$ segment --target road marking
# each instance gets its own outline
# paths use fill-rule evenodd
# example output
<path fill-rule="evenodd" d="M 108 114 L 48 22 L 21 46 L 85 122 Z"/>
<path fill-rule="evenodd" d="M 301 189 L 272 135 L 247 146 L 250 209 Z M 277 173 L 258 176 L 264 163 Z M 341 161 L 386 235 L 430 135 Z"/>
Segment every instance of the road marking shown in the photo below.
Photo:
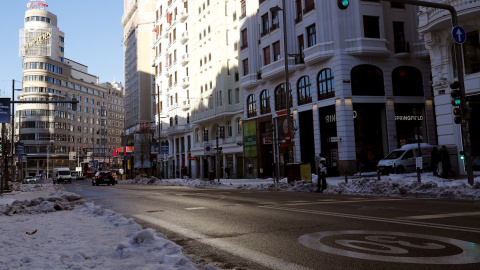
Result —
<path fill-rule="evenodd" d="M 480 212 L 459 212 L 461 213 L 456 213 L 440 214 L 424 215 L 414 216 L 402 217 L 399 219 L 414 220 L 428 219 L 445 218 L 453 217 L 468 216 L 473 216 L 480 215 Z"/>
<path fill-rule="evenodd" d="M 183 228 L 175 224 L 162 220 L 143 215 L 134 215 L 134 217 L 149 223 L 154 224 L 166 229 L 182 235 L 188 238 L 194 239 L 200 242 L 222 250 L 229 253 L 257 263 L 272 269 L 285 270 L 313 270 L 308 268 L 277 258 L 233 244 L 227 242 L 227 241 L 217 238 L 210 238 L 209 236 L 201 234 L 187 228 Z"/>
<path fill-rule="evenodd" d="M 406 200 L 402 198 L 403 199 L 374 199 L 368 200 L 370 199 L 364 200 L 356 200 L 338 201 L 321 201 L 298 203 L 285 204 L 285 205 L 290 206 L 308 205 L 311 204 L 327 204 L 346 203 L 370 202 L 387 201 L 391 201 L 402 200 Z"/>
<path fill-rule="evenodd" d="M 322 211 L 303 209 L 292 208 L 277 206 L 266 205 L 257 207 L 263 208 L 280 210 L 293 212 L 306 213 L 344 218 L 358 219 L 363 220 L 389 223 L 409 225 L 414 226 L 425 227 L 449 230 L 471 232 L 476 233 L 480 233 L 480 228 L 465 227 L 459 226 L 447 225 L 431 223 L 405 220 L 376 217 L 366 216 L 354 215 L 343 213 L 339 213 Z"/>
<path fill-rule="evenodd" d="M 341 231 L 319 232 L 303 235 L 298 240 L 302 245 L 322 252 L 354 258 L 388 262 L 423 264 L 467 264 L 478 263 L 480 258 L 480 245 L 475 243 L 455 239 L 429 235 L 409 233 L 374 231 L 348 230 L 346 231 Z M 461 249 L 461 253 L 452 248 L 451 246 Z M 329 239 L 322 242 L 325 237 Z M 439 254 L 445 254 L 440 257 Z"/>
<path fill-rule="evenodd" d="M 188 208 L 183 208 L 186 210 L 198 210 L 207 209 L 204 207 L 192 207 Z"/>

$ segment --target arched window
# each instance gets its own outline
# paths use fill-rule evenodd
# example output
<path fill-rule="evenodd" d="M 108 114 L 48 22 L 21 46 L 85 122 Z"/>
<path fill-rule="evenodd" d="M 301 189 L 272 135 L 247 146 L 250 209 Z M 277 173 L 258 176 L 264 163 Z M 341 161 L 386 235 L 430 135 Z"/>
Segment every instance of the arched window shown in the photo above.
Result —
<path fill-rule="evenodd" d="M 317 76 L 317 88 L 318 100 L 320 100 L 330 98 L 335 96 L 334 81 L 334 77 L 332 72 L 331 69 L 327 68 L 320 71 Z"/>
<path fill-rule="evenodd" d="M 195 131 L 196 137 L 196 142 L 200 142 L 201 138 L 200 129 L 198 128 L 197 127 Z"/>
<path fill-rule="evenodd" d="M 401 66 L 403 67 L 398 67 L 393 70 L 392 75 L 393 92 L 394 96 L 424 96 L 423 85 L 423 81 L 421 72 L 417 68 L 408 66 Z"/>
<path fill-rule="evenodd" d="M 310 79 L 308 76 L 304 76 L 299 79 L 297 83 L 297 87 L 298 105 L 302 105 L 304 104 L 311 103 L 312 102 L 311 91 L 311 84 Z"/>
<path fill-rule="evenodd" d="M 278 85 L 275 89 L 275 110 L 277 111 L 286 109 L 287 95 L 285 89 L 285 84 L 280 84 L 282 85 Z M 290 106 L 292 105 L 292 101 L 291 94 L 290 95 Z M 291 86 L 290 85 L 289 90 L 291 90 Z"/>
<path fill-rule="evenodd" d="M 178 125 L 178 115 L 175 115 L 175 119 L 174 117 L 175 121 L 175 125 Z"/>
<path fill-rule="evenodd" d="M 268 90 L 263 90 L 260 95 L 261 99 L 260 103 L 261 109 L 261 114 L 271 113 L 270 101 L 269 92 Z"/>
<path fill-rule="evenodd" d="M 232 135 L 232 123 L 229 119 L 227 122 L 227 132 L 226 130 L 227 134 L 227 137 L 231 137 Z"/>
<path fill-rule="evenodd" d="M 169 121 L 170 119 L 170 127 L 174 126 L 173 125 L 173 117 L 170 117 Z"/>
<path fill-rule="evenodd" d="M 353 95 L 368 96 L 382 96 L 385 94 L 384 90 L 384 86 L 383 73 L 381 69 L 375 66 L 371 65 L 359 65 L 352 68 L 351 73 L 351 79 L 352 93 Z"/>
<path fill-rule="evenodd" d="M 247 116 L 249 117 L 253 117 L 257 115 L 256 102 L 255 97 L 256 96 L 252 94 L 247 97 Z"/>

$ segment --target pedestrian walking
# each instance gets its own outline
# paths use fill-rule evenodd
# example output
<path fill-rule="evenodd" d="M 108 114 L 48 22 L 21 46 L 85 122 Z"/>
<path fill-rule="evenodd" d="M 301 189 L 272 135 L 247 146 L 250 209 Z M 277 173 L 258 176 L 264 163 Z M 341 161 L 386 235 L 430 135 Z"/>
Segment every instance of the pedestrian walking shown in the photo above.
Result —
<path fill-rule="evenodd" d="M 326 163 L 326 159 L 323 155 L 322 152 L 319 156 L 318 169 L 317 192 L 323 192 L 327 187 L 326 177 L 327 171 Z"/>
<path fill-rule="evenodd" d="M 441 164 L 442 169 L 441 170 L 441 176 L 444 177 L 448 177 L 451 171 L 451 168 L 450 155 L 445 145 L 443 145 L 440 150 L 439 153 Z"/>
<path fill-rule="evenodd" d="M 435 147 L 432 149 L 431 156 L 431 169 L 433 173 L 433 176 L 437 176 L 438 174 L 437 169 L 438 171 L 438 165 L 440 161 L 440 157 L 439 152 L 437 147 Z"/>
<path fill-rule="evenodd" d="M 225 178 L 228 179 L 230 175 L 230 167 L 227 165 L 224 170 L 225 172 Z"/>

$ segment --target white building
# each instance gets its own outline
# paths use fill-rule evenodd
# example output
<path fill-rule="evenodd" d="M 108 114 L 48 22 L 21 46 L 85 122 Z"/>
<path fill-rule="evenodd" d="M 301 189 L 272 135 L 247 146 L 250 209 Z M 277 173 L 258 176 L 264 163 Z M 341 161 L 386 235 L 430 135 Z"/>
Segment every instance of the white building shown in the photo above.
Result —
<path fill-rule="evenodd" d="M 452 36 L 451 14 L 446 10 L 431 8 L 420 8 L 419 14 L 419 31 L 429 52 L 431 61 L 432 84 L 434 94 L 438 139 L 439 145 L 446 145 L 454 157 L 454 165 L 459 162 L 460 173 L 464 173 L 464 165 L 462 161 L 457 159 L 458 152 L 463 149 L 460 125 L 454 124 L 453 110 L 450 94 L 451 90 L 449 86 L 454 81 L 458 80 L 454 48 L 455 43 Z M 480 0 L 463 0 L 459 1 L 447 0 L 445 1 L 431 1 L 453 6 L 457 12 L 459 25 L 464 28 L 466 35 L 466 41 L 462 46 L 464 63 L 465 91 L 470 109 L 471 118 L 469 122 L 473 165 L 473 170 L 477 175 L 480 170 L 480 55 Z"/>
<path fill-rule="evenodd" d="M 57 16 L 45 10 L 43 3 L 39 2 L 25 12 L 25 18 L 24 28 L 20 30 L 20 55 L 23 59 L 23 69 L 22 92 L 18 97 L 18 101 L 33 102 L 17 104 L 16 108 L 15 131 L 18 136 L 18 141 L 24 144 L 24 149 L 27 159 L 24 169 L 26 175 L 33 175 L 43 172 L 51 171 L 55 167 L 69 167 L 72 171 L 80 163 L 95 160 L 98 168 L 105 166 L 107 152 L 120 146 L 120 135 L 108 134 L 115 142 L 107 145 L 106 138 L 108 130 L 113 127 L 106 121 L 111 112 L 108 108 L 108 101 L 112 98 L 117 99 L 117 106 L 115 110 L 123 123 L 123 90 L 117 90 L 122 93 L 118 96 L 116 91 L 108 91 L 106 86 L 99 85 L 99 78 L 88 73 L 88 67 L 69 59 L 65 58 L 65 34 L 57 27 Z M 70 101 L 74 98 L 78 100 L 77 110 L 73 112 L 71 103 L 40 103 L 46 101 Z"/>
<path fill-rule="evenodd" d="M 155 68 L 155 90 L 159 99 L 157 103 L 159 113 L 156 120 L 159 125 L 161 143 L 165 152 L 158 157 L 165 177 L 177 176 L 185 166 L 190 176 L 202 178 L 223 176 L 225 166 L 230 166 L 234 177 L 241 177 L 243 172 L 243 157 L 241 120 L 243 115 L 243 108 L 238 73 L 238 49 L 239 3 L 235 1 L 221 1 L 217 0 L 197 1 L 157 1 L 155 30 L 157 39 L 154 43 L 155 57 L 153 64 Z M 220 150 L 216 151 L 217 137 Z"/>
<path fill-rule="evenodd" d="M 321 153 L 326 156 L 330 174 L 349 174 L 362 170 L 376 170 L 376 163 L 389 152 L 404 144 L 417 142 L 417 132 L 421 141 L 436 144 L 435 116 L 432 89 L 430 83 L 430 62 L 423 42 L 419 40 L 417 29 L 418 22 L 417 7 L 374 0 L 351 1 L 347 10 L 339 10 L 336 1 L 321 1 L 307 0 L 287 1 L 283 8 L 280 1 L 265 0 L 261 1 L 241 1 L 240 26 L 240 77 L 244 100 L 244 129 L 249 131 L 244 138 L 246 165 L 253 170 L 247 171 L 247 177 L 272 176 L 272 163 L 279 164 L 281 175 L 288 155 L 285 133 L 292 134 L 294 162 L 311 165 L 314 173 L 314 158 Z M 287 94 L 285 90 L 285 57 L 288 57 L 289 82 L 291 89 L 291 115 L 293 119 L 292 130 L 288 130 L 286 122 L 287 108 Z M 287 51 L 282 41 L 287 38 Z M 282 33 L 286 26 L 287 37 Z M 283 22 L 284 11 L 286 18 Z"/>

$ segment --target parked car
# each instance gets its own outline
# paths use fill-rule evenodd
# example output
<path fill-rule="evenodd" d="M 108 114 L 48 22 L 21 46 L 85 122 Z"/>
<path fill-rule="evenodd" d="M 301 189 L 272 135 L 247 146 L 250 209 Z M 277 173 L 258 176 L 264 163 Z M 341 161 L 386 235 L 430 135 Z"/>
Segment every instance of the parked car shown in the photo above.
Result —
<path fill-rule="evenodd" d="M 37 182 L 36 179 L 32 176 L 26 176 L 23 180 L 23 184 L 35 184 Z"/>
<path fill-rule="evenodd" d="M 391 152 L 383 159 L 378 162 L 377 168 L 380 172 L 384 174 L 391 173 L 397 173 L 414 172 L 416 169 L 416 158 L 420 156 L 418 150 L 418 144 L 406 144 L 400 148 L 395 150 Z M 423 168 L 425 169 L 430 167 L 431 159 L 431 153 L 433 148 L 438 146 L 422 143 L 420 145 Z"/>
<path fill-rule="evenodd" d="M 81 175 L 81 173 L 77 171 L 73 171 L 71 172 L 72 180 L 85 180 L 85 176 Z"/>
<path fill-rule="evenodd" d="M 41 174 L 37 174 L 39 175 L 36 175 L 32 178 L 34 178 L 36 183 L 42 182 L 40 181 L 44 179 L 43 178 Z"/>
<path fill-rule="evenodd" d="M 115 185 L 115 178 L 110 171 L 98 171 L 92 179 L 92 186 L 97 186 L 100 184 Z"/>

